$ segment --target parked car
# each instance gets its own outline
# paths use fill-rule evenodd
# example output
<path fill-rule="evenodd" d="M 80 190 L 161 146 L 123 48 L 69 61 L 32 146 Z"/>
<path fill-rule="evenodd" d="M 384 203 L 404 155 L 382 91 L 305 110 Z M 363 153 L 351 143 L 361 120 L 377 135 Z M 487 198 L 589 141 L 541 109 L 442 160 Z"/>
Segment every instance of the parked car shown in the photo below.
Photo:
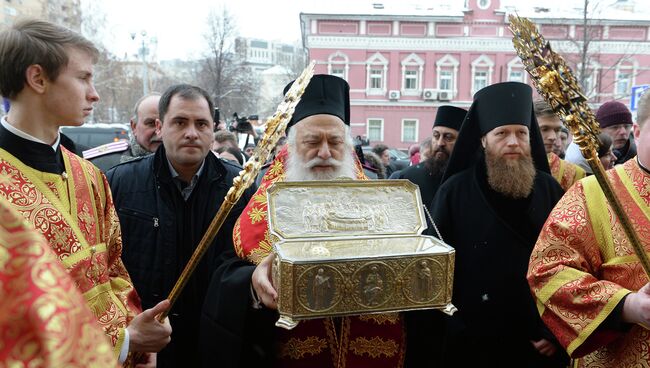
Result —
<path fill-rule="evenodd" d="M 128 141 L 130 129 L 127 124 L 111 124 L 100 123 L 96 124 L 87 124 L 76 127 L 61 127 L 60 131 L 71 139 L 75 144 L 85 148 L 86 149 L 93 148 L 108 143 L 124 140 Z"/>

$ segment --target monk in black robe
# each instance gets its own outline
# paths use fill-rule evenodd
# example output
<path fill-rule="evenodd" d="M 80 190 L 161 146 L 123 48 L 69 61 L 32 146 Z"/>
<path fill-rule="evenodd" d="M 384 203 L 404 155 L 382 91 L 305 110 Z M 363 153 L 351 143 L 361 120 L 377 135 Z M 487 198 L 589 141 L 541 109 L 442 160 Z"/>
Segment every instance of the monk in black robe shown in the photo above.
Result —
<path fill-rule="evenodd" d="M 526 272 L 531 250 L 548 215 L 563 193 L 562 189 L 550 174 L 540 133 L 532 108 L 532 90 L 527 84 L 508 82 L 490 86 L 477 92 L 472 105 L 464 121 L 441 186 L 433 200 L 431 213 L 445 241 L 456 249 L 453 303 L 459 310 L 450 318 L 439 313 L 435 316 L 444 320 L 444 331 L 440 367 L 561 367 L 566 365 L 565 356 L 558 343 L 545 327 L 538 315 L 526 281 Z"/>
<path fill-rule="evenodd" d="M 426 159 L 418 164 L 393 173 L 389 179 L 407 179 L 419 186 L 423 204 L 429 206 L 440 184 L 445 169 L 458 135 L 459 130 L 467 111 L 460 108 L 448 105 L 438 107 L 432 131 L 432 139 L 430 152 Z"/>

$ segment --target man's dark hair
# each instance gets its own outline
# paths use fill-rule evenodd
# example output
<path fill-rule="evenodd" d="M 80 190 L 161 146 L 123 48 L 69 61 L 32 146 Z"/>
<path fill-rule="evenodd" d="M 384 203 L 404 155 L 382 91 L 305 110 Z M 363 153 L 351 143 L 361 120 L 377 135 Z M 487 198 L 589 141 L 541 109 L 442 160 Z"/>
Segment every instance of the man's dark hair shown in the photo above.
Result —
<path fill-rule="evenodd" d="M 203 98 L 207 101 L 211 117 L 212 119 L 212 113 L 214 109 L 214 105 L 208 93 L 199 87 L 186 84 L 177 84 L 169 87 L 162 95 L 159 102 L 159 118 L 161 122 L 164 122 L 164 118 L 168 110 L 171 101 L 174 96 L 177 96 L 185 100 L 194 100 Z"/>
<path fill-rule="evenodd" d="M 28 67 L 32 65 L 41 65 L 49 81 L 55 81 L 63 68 L 67 65 L 69 60 L 67 48 L 74 48 L 85 52 L 92 57 L 95 63 L 98 59 L 99 51 L 91 42 L 79 34 L 69 29 L 44 20 L 31 19 L 19 20 L 12 26 L 0 33 L 0 94 L 10 99 L 15 98 L 23 89 L 25 85 L 25 74 Z"/>
<path fill-rule="evenodd" d="M 378 144 L 373 147 L 372 152 L 381 157 L 381 156 L 383 153 L 385 151 L 389 149 L 389 147 L 383 144 Z"/>

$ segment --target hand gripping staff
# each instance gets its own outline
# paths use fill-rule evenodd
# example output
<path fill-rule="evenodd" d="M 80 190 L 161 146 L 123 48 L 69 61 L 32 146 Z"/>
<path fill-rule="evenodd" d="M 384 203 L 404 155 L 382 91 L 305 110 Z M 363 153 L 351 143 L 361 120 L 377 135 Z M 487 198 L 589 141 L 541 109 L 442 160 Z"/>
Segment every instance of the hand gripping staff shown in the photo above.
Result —
<path fill-rule="evenodd" d="M 159 316 L 159 320 L 163 321 L 168 314 L 198 264 L 217 234 L 232 208 L 237 202 L 246 189 L 254 182 L 263 164 L 268 160 L 275 145 L 283 134 L 296 106 L 313 75 L 314 63 L 313 60 L 296 80 L 286 94 L 272 118 L 268 120 L 264 136 L 238 176 L 233 180 L 233 184 L 227 193 L 219 210 L 213 219 L 194 252 L 167 298 L 171 301 L 170 308 Z"/>
<path fill-rule="evenodd" d="M 599 143 L 597 136 L 600 132 L 600 128 L 575 77 L 563 58 L 551 49 L 550 45 L 537 30 L 536 25 L 529 20 L 518 16 L 510 15 L 509 19 L 510 23 L 509 27 L 514 36 L 513 43 L 516 50 L 540 95 L 547 101 L 556 114 L 564 123 L 571 132 L 574 140 L 579 147 L 583 156 L 589 164 L 603 192 L 619 220 L 646 274 L 650 280 L 650 262 L 646 253 L 607 177 L 597 154 L 597 150 Z"/>

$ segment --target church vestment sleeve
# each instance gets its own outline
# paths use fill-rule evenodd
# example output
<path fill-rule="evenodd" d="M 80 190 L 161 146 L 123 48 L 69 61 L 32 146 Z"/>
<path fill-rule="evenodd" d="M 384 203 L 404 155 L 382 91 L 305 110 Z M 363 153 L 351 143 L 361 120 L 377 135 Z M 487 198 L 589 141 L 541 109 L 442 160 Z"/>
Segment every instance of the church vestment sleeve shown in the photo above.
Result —
<path fill-rule="evenodd" d="M 108 269 L 111 287 L 115 295 L 119 300 L 121 305 L 126 309 L 127 319 L 127 326 L 134 317 L 142 311 L 139 298 L 132 283 L 128 273 L 121 259 L 122 249 L 122 243 L 120 226 L 119 221 L 112 199 L 111 191 L 106 178 L 103 173 L 97 173 L 101 175 L 103 190 L 99 192 L 104 194 L 104 239 L 106 240 L 108 256 Z M 118 342 L 115 347 L 116 356 L 119 356 L 125 336 L 125 327 L 119 333 Z"/>
<path fill-rule="evenodd" d="M 536 298 L 537 309 L 545 323 L 572 357 L 579 357 L 589 353 L 607 344 L 621 335 L 620 331 L 600 327 L 616 309 L 617 305 L 630 291 L 623 287 L 617 278 L 632 276 L 632 268 L 607 255 L 613 252 L 600 242 L 598 236 L 593 230 L 594 222 L 592 217 L 596 212 L 608 217 L 608 210 L 606 206 L 588 211 L 583 182 L 579 182 L 566 193 L 553 210 L 547 220 L 531 255 L 528 273 L 528 282 Z M 602 277 L 603 273 L 609 274 L 609 280 Z"/>

